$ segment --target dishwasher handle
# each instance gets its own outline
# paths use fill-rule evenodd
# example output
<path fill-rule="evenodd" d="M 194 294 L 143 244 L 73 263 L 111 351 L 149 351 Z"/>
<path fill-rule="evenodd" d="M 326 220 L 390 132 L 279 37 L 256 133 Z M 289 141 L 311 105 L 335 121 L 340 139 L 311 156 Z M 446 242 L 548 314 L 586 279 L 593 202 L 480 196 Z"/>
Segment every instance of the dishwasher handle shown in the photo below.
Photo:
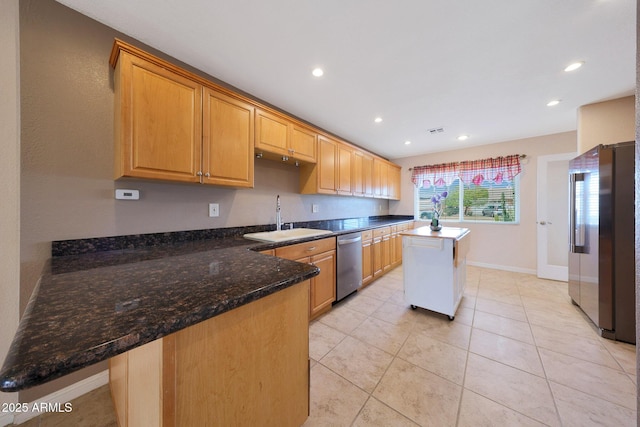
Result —
<path fill-rule="evenodd" d="M 361 234 L 360 236 L 354 237 L 355 238 L 344 239 L 338 238 L 337 240 L 337 244 L 340 245 L 344 245 L 358 242 L 362 240 Z"/>

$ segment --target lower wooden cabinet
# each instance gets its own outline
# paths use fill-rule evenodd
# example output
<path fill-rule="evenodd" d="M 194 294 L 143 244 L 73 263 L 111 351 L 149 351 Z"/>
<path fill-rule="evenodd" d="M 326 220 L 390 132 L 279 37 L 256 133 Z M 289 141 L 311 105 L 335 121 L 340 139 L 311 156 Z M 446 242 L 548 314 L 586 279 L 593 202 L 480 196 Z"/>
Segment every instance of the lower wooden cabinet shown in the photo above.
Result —
<path fill-rule="evenodd" d="M 230 426 L 234 425 L 287 426 L 296 427 L 305 423 L 309 410 L 309 344 L 308 325 L 309 281 L 305 281 L 122 354 L 110 359 L 110 384 L 119 426 Z"/>
<path fill-rule="evenodd" d="M 367 230 L 362 233 L 362 286 L 368 285 L 373 279 L 373 234 L 371 230 Z"/>
<path fill-rule="evenodd" d="M 312 264 L 316 266 L 320 269 L 320 275 L 313 277 L 310 281 L 310 293 L 309 318 L 312 319 L 329 310 L 336 298 L 336 241 L 335 237 L 331 237 L 323 239 L 276 248 L 275 255 L 279 257 Z"/>
<path fill-rule="evenodd" d="M 362 271 L 363 287 L 367 285 L 402 263 L 402 239 L 401 232 L 413 228 L 413 222 L 406 222 L 406 223 L 364 231 L 362 234 L 362 255 L 363 262 Z"/>

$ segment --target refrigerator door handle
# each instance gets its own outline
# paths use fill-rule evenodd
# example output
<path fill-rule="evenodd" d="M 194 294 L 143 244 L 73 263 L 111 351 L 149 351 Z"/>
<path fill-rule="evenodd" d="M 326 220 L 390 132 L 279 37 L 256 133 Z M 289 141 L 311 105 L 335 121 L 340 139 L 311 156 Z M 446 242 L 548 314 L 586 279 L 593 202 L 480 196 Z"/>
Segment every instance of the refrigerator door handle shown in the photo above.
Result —
<path fill-rule="evenodd" d="M 582 217 L 584 214 L 584 189 L 585 173 L 575 173 L 570 175 L 570 228 L 569 226 L 570 232 L 570 253 L 585 253 L 585 225 Z M 581 188 L 577 189 L 579 185 Z"/>

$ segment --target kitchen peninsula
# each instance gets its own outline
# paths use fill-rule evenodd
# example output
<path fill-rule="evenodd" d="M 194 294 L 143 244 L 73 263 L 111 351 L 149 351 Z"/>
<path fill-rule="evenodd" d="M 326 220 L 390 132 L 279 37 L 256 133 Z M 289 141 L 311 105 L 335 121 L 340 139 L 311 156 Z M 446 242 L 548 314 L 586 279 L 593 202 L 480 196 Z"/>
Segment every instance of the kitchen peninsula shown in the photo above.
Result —
<path fill-rule="evenodd" d="M 267 230 L 270 226 L 248 227 L 100 238 L 53 242 L 52 255 L 30 300 L 0 374 L 0 390 L 16 391 L 37 385 L 111 357 L 111 389 L 137 384 L 141 389 L 130 388 L 128 396 L 139 401 L 119 402 L 114 390 L 115 407 L 132 409 L 144 404 L 157 408 L 154 412 L 142 412 L 147 419 L 153 414 L 158 420 L 185 419 L 187 412 L 199 417 L 228 417 L 232 421 L 241 412 L 251 413 L 246 404 L 257 406 L 256 413 L 272 413 L 284 418 L 273 420 L 279 425 L 299 425 L 306 417 L 308 409 L 308 280 L 319 273 L 315 266 L 262 254 L 258 251 L 282 245 L 251 242 L 241 237 L 243 233 Z M 388 218 L 374 217 L 295 224 L 330 229 L 333 235 L 409 221 L 410 217 Z M 244 405 L 234 409 L 228 405 L 234 388 L 243 398 L 234 403 Z M 223 402 L 218 406 L 202 400 L 205 395 Z M 259 385 L 251 395 L 247 383 Z M 185 404 L 200 405 L 201 413 Z M 225 413 L 212 413 L 214 406 Z M 140 373 L 146 382 L 136 382 Z M 169 383 L 177 385 L 174 389 L 166 388 Z M 128 414 L 132 424 L 136 414 Z"/>

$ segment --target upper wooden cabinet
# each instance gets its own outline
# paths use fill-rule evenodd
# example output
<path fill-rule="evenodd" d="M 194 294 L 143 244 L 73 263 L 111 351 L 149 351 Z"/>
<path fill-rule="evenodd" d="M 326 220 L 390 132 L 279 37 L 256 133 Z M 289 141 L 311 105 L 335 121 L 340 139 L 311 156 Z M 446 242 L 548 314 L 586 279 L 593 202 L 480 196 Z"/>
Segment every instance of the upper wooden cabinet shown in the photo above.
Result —
<path fill-rule="evenodd" d="M 338 151 L 338 142 L 320 135 L 318 136 L 317 149 L 318 153 L 317 160 L 317 164 L 304 164 L 300 166 L 300 192 L 304 194 L 337 194 L 337 172 L 336 174 Z"/>
<path fill-rule="evenodd" d="M 114 77 L 115 99 L 115 177 L 133 177 L 185 182 L 196 182 L 237 187 L 253 187 L 254 106 L 212 89 L 205 80 L 167 62 L 116 39 L 109 62 L 115 69 Z"/>
<path fill-rule="evenodd" d="M 203 183 L 240 187 L 253 187 L 254 179 L 254 161 L 253 150 L 254 128 L 254 107 L 249 104 L 217 92 L 206 87 L 204 91 L 203 112 Z"/>
<path fill-rule="evenodd" d="M 119 55 L 114 74 L 116 134 L 115 155 L 115 177 L 135 177 L 187 182 L 199 182 L 200 178 L 197 174 L 201 166 L 202 122 L 201 102 L 202 86 L 191 80 L 123 50 Z"/>
<path fill-rule="evenodd" d="M 356 150 L 353 157 L 352 180 L 353 195 L 358 196 L 373 197 L 373 157 L 365 152 Z"/>
<path fill-rule="evenodd" d="M 300 165 L 300 192 L 304 194 L 328 194 L 353 195 L 353 178 L 352 174 L 353 160 L 353 149 L 352 147 L 319 134 L 317 145 L 318 153 L 317 164 Z"/>
<path fill-rule="evenodd" d="M 311 130 L 296 124 L 284 117 L 261 109 L 256 109 L 256 126 L 255 147 L 256 151 L 261 153 L 268 158 L 274 158 L 284 161 L 296 161 L 316 163 L 316 148 L 317 134 Z"/>
<path fill-rule="evenodd" d="M 400 200 L 401 196 L 400 187 L 401 189 L 401 167 L 390 163 L 388 166 L 388 195 L 389 199 L 396 200 Z"/>
<path fill-rule="evenodd" d="M 343 144 L 338 144 L 337 149 L 337 157 L 336 178 L 337 186 L 336 190 L 338 194 L 345 195 L 353 195 L 353 186 L 352 179 L 353 149 L 350 147 Z"/>
<path fill-rule="evenodd" d="M 394 199 L 400 199 L 400 168 L 396 165 L 327 134 L 319 129 L 214 83 L 124 42 L 115 40 L 109 63 L 114 67 L 115 109 L 115 178 L 132 177 L 183 182 L 195 182 L 240 188 L 252 188 L 254 184 L 254 152 L 259 156 L 300 165 L 300 192 L 304 194 L 334 194 Z"/>

